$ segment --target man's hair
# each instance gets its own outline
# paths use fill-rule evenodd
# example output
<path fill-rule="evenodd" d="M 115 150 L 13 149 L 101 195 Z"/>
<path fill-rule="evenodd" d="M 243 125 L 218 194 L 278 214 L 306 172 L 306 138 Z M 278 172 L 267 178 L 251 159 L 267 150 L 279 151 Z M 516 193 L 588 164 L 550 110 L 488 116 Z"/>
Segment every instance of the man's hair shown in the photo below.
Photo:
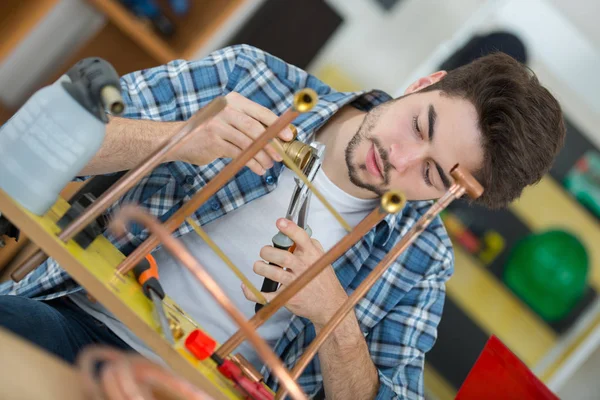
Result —
<path fill-rule="evenodd" d="M 547 89 L 542 86 L 533 72 L 527 67 L 504 53 L 498 52 L 480 58 L 468 64 L 451 71 L 440 81 L 423 89 L 422 91 L 440 90 L 444 95 L 459 97 L 469 101 L 475 106 L 478 116 L 484 154 L 484 162 L 481 170 L 475 172 L 475 176 L 485 188 L 484 194 L 476 201 L 490 208 L 502 208 L 519 196 L 526 186 L 536 183 L 547 173 L 563 144 L 566 132 L 560 105 Z"/>

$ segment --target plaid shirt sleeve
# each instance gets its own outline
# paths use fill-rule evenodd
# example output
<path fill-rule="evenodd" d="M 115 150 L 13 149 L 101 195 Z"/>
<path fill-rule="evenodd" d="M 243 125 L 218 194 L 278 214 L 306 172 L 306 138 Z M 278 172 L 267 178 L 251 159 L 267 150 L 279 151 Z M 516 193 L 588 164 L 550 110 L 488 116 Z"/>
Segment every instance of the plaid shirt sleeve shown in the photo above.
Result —
<path fill-rule="evenodd" d="M 241 51 L 240 47 L 233 46 L 216 51 L 197 61 L 175 60 L 158 67 L 134 72 L 121 77 L 122 92 L 127 106 L 123 117 L 135 119 L 148 119 L 160 121 L 182 121 L 187 120 L 197 111 L 216 97 L 222 95 L 229 80 L 237 58 Z"/>
<path fill-rule="evenodd" d="M 374 362 L 378 369 L 380 385 L 376 399 L 424 399 L 423 375 L 425 355 L 433 346 L 437 337 L 437 327 L 441 319 L 445 295 L 445 283 L 452 273 L 454 263 L 451 245 L 442 244 L 438 247 L 430 260 L 435 259 L 426 273 L 403 297 L 401 301 L 378 323 L 366 338 Z"/>
<path fill-rule="evenodd" d="M 376 400 L 401 399 L 424 399 L 424 389 L 423 374 L 425 355 L 433 346 L 437 333 L 437 328 L 440 318 L 445 296 L 445 281 L 438 276 L 432 276 L 422 281 L 407 294 L 407 299 L 400 304 L 382 322 L 380 329 L 400 328 L 397 334 L 389 337 L 385 343 L 379 342 L 370 347 L 372 357 L 377 365 L 388 364 L 382 360 L 390 357 L 394 359 L 394 366 L 378 368 L 380 385 Z"/>

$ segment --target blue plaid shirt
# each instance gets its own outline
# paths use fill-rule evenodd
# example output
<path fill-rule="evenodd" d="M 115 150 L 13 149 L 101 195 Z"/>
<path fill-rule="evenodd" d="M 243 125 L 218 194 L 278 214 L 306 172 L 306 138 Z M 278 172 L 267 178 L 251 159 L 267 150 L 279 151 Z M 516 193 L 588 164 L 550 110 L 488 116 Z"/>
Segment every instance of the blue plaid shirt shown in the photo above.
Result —
<path fill-rule="evenodd" d="M 305 141 L 343 106 L 349 104 L 366 111 L 391 98 L 380 91 L 348 93 L 337 92 L 306 72 L 250 46 L 243 45 L 222 49 L 201 60 L 191 62 L 176 60 L 166 65 L 125 75 L 121 80 L 123 93 L 127 106 L 125 118 L 176 121 L 186 120 L 216 97 L 235 91 L 279 114 L 290 107 L 293 95 L 299 88 L 310 87 L 319 94 L 319 104 L 310 112 L 299 116 L 294 122 L 298 129 L 299 139 Z M 380 386 L 377 399 L 423 398 L 423 372 L 425 354 L 434 344 L 444 302 L 445 282 L 453 272 L 453 255 L 449 239 L 440 220 L 436 219 L 420 237 L 387 271 L 355 308 L 356 316 L 379 374 Z M 126 202 L 136 202 L 164 221 L 220 171 L 231 160 L 219 159 L 208 165 L 196 166 L 181 162 L 164 163 L 127 193 L 111 210 Z M 341 284 L 350 294 L 429 207 L 431 202 L 409 202 L 401 213 L 388 216 L 333 264 Z M 263 176 L 258 176 L 245 167 L 194 214 L 197 223 L 205 224 L 275 189 L 282 165 L 277 163 Z M 52 299 L 82 290 L 54 260 L 49 259 L 18 284 L 10 282 L 0 285 L 0 294 L 14 294 L 39 299 Z M 304 350 L 315 337 L 314 327 L 306 319 L 294 316 L 274 348 L 288 368 L 292 368 Z M 314 394 L 322 388 L 323 382 L 319 361 L 315 358 L 298 381 L 307 393 Z M 135 225 L 126 237 L 119 240 L 109 236 L 110 240 L 127 255 L 148 236 L 148 232 Z M 178 237 L 192 230 L 186 222 L 173 233 Z M 265 369 L 265 381 L 275 389 L 278 383 Z"/>

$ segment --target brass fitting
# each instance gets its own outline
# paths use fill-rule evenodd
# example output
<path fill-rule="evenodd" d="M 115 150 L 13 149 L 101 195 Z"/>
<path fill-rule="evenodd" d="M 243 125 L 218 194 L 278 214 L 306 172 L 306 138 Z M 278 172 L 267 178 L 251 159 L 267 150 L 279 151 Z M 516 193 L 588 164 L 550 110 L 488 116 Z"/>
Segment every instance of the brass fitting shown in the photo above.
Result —
<path fill-rule="evenodd" d="M 296 140 L 297 136 L 297 128 L 293 125 L 288 126 L 292 131 L 293 135 L 293 139 L 287 142 L 285 142 L 277 138 L 275 139 L 282 147 L 285 152 L 292 160 L 296 164 L 302 171 L 310 159 L 312 152 L 312 147 L 300 141 Z"/>
<path fill-rule="evenodd" d="M 406 199 L 403 193 L 395 190 L 392 190 L 387 192 L 382 196 L 381 201 L 381 207 L 386 213 L 393 214 L 397 213 L 403 209 L 406 203 Z"/>
<path fill-rule="evenodd" d="M 175 340 L 179 340 L 180 339 L 184 336 L 184 332 L 179 322 L 172 318 L 169 318 L 169 327 Z"/>
<path fill-rule="evenodd" d="M 308 88 L 304 88 L 297 92 L 294 96 L 292 106 L 295 111 L 302 113 L 310 111 L 318 102 L 318 96 L 316 92 L 312 89 Z"/>

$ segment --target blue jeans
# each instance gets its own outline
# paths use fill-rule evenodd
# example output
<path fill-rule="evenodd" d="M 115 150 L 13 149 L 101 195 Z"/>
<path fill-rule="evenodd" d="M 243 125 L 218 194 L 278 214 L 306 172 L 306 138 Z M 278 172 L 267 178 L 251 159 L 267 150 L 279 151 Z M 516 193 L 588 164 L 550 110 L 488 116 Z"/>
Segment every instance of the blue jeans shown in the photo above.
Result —
<path fill-rule="evenodd" d="M 82 310 L 68 298 L 60 298 L 48 301 L 41 301 L 15 296 L 0 295 L 0 327 L 4 328 L 43 348 L 70 363 L 74 362 L 80 350 L 85 347 L 92 344 L 99 344 L 108 345 L 119 349 L 131 351 L 130 347 L 113 333 L 101 322 L 97 320 Z"/>

